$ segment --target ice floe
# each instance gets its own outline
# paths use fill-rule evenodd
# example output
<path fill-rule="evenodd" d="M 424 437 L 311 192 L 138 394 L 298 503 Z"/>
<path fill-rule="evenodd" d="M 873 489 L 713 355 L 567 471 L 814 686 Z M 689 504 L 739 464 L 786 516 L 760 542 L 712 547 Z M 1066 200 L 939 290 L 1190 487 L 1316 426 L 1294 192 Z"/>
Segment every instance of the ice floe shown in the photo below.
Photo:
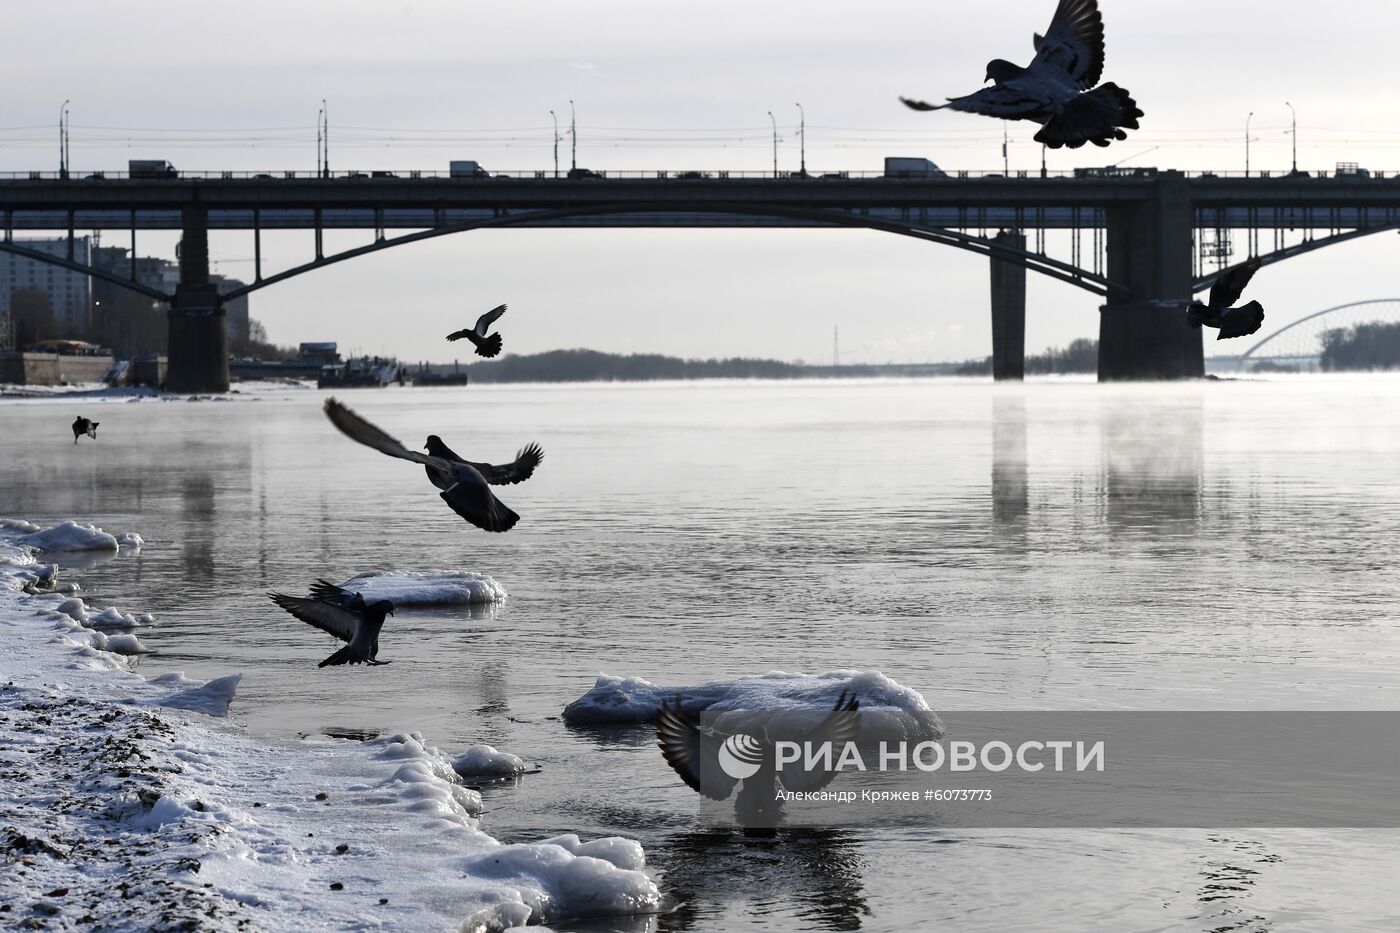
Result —
<path fill-rule="evenodd" d="M 593 688 L 565 708 L 562 719 L 571 725 L 637 723 L 654 722 L 661 704 L 679 698 L 684 709 L 691 713 L 804 714 L 829 711 L 843 692 L 860 699 L 860 741 L 870 741 L 939 738 L 944 732 L 943 723 L 918 692 L 903 686 L 878 671 L 841 670 L 812 675 L 779 672 L 691 686 L 663 687 L 637 677 L 622 678 L 600 673 Z"/>
<path fill-rule="evenodd" d="M 55 526 L 33 531 L 16 539 L 15 543 L 37 548 L 44 551 L 114 551 L 124 547 L 140 548 L 144 543 L 139 534 L 131 533 L 112 535 L 93 525 L 69 520 Z"/>
<path fill-rule="evenodd" d="M 358 574 L 340 585 L 347 590 L 360 593 L 366 600 L 390 600 L 397 606 L 426 605 L 459 605 L 489 603 L 505 599 L 508 595 L 505 587 L 488 575 L 469 571 L 453 570 L 406 571 L 374 570 Z"/>
<path fill-rule="evenodd" d="M 497 779 L 510 777 L 523 773 L 526 769 L 522 759 L 511 753 L 499 751 L 490 745 L 479 744 L 471 746 L 452 760 L 452 766 L 457 775 L 465 779 Z"/>

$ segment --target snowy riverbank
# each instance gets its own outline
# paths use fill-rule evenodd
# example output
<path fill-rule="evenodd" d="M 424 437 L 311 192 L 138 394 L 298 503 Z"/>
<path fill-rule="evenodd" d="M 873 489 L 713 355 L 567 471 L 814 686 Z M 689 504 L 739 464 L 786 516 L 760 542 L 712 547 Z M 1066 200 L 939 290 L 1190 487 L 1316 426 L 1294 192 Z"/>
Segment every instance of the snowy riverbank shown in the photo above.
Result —
<path fill-rule="evenodd" d="M 199 684 L 174 674 L 146 681 L 120 651 L 141 646 L 131 631 L 160 623 L 146 614 L 87 606 L 32 542 L 100 547 L 140 541 L 76 525 L 57 535 L 16 521 L 0 530 L 0 759 L 0 928 L 42 918 L 46 928 L 327 930 L 376 928 L 491 930 L 526 923 L 595 915 L 643 915 L 657 911 L 661 899 L 637 843 L 616 837 L 583 842 L 573 835 L 533 844 L 502 844 L 482 830 L 481 795 L 462 784 L 451 757 L 408 734 L 363 743 L 336 739 L 276 742 L 245 734 L 221 716 L 236 692 L 238 674 Z M 458 761 L 500 764 L 493 752 L 466 749 Z"/>

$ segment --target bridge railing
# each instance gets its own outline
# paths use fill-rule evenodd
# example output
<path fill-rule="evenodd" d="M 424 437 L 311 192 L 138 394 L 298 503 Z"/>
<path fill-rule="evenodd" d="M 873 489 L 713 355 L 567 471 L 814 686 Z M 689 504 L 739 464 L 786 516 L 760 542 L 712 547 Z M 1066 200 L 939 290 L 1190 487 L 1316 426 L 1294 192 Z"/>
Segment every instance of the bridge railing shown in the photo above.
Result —
<path fill-rule="evenodd" d="M 855 179 L 883 179 L 893 181 L 935 181 L 941 179 L 1004 179 L 1007 172 L 975 170 L 950 170 L 928 175 L 890 175 L 882 171 L 844 170 L 806 173 L 745 170 L 599 170 L 571 179 L 564 170 L 556 174 L 552 169 L 509 170 L 473 176 L 455 176 L 445 170 L 365 170 L 349 169 L 323 173 L 312 170 L 206 170 L 180 171 L 168 176 L 102 170 L 61 172 L 47 171 L 0 172 L 0 180 L 56 181 L 60 180 L 97 182 L 113 180 L 172 181 L 198 179 L 276 181 L 280 180 L 385 181 L 429 179 L 450 179 L 466 183 L 484 183 L 499 179 L 557 180 L 661 179 L 692 181 L 745 179 L 764 180 L 825 181 Z M 1187 171 L 1182 174 L 1195 179 L 1291 178 L 1340 179 L 1350 181 L 1394 181 L 1400 178 L 1400 171 L 1284 172 Z M 1066 171 L 1013 170 L 1009 176 L 1014 179 L 1067 179 L 1146 178 L 1158 175 L 1156 168 L 1089 168 Z"/>

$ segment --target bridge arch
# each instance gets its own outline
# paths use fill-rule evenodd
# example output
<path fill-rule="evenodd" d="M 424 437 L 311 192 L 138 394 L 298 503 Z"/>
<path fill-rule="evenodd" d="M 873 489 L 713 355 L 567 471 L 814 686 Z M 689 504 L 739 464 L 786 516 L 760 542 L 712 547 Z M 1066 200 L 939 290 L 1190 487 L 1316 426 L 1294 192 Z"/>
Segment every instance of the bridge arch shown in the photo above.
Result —
<path fill-rule="evenodd" d="M 1258 342 L 1242 353 L 1240 357 L 1241 362 L 1245 362 L 1257 355 L 1259 351 L 1286 334 L 1297 329 L 1310 322 L 1322 317 L 1368 306 L 1389 305 L 1400 307 L 1400 298 L 1384 298 L 1346 303 L 1311 313 L 1291 323 Z"/>

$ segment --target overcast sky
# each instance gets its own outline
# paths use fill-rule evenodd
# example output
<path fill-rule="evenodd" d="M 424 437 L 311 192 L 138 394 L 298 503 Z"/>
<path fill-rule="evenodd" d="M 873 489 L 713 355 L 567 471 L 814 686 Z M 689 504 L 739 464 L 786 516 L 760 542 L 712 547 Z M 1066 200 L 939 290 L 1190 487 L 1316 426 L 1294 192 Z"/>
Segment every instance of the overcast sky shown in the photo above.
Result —
<path fill-rule="evenodd" d="M 0 105 L 0 172 L 57 168 L 57 114 L 68 98 L 75 170 L 122 169 L 127 158 L 167 158 L 183 169 L 314 169 L 320 99 L 328 100 L 333 169 L 444 169 L 449 159 L 475 158 L 494 171 L 515 173 L 553 166 L 551 108 L 567 132 L 570 98 L 577 104 L 579 164 L 596 169 L 768 169 L 772 162 L 770 109 L 778 122 L 780 168 L 798 168 L 797 101 L 806 109 L 809 171 L 878 170 L 885 155 L 925 155 L 948 169 L 1000 170 L 1002 123 L 968 114 L 909 112 L 896 95 L 937 98 L 976 90 L 988 58 L 1030 59 L 1030 34 L 1048 26 L 1054 0 L 987 2 L 770 0 L 516 0 L 508 3 L 243 0 L 233 3 L 79 0 L 12 0 L 6 6 L 5 102 Z M 985 258 L 872 231 L 477 231 L 382 252 L 255 292 L 251 309 L 278 343 L 329 338 L 348 348 L 416 360 L 452 358 L 441 335 L 505 300 L 506 350 L 519 353 L 576 346 L 697 356 L 755 355 L 826 361 L 839 323 L 843 361 L 954 360 L 991 353 Z M 1400 4 L 1378 0 L 1330 3 L 1176 0 L 1170 4 L 1103 0 L 1108 49 L 1105 77 L 1129 89 L 1146 113 L 1141 130 L 1109 149 L 1050 154 L 1051 170 L 1114 162 L 1186 169 L 1243 170 L 1246 115 L 1252 111 L 1253 168 L 1288 170 L 1291 145 L 1287 100 L 1297 108 L 1300 167 L 1331 170 L 1339 160 L 1400 172 Z M 1396 236 L 1381 234 L 1270 267 L 1251 293 L 1270 308 L 1265 333 L 1313 310 L 1348 301 L 1395 296 Z M 1097 334 L 1097 299 L 1088 293 L 1032 274 L 1028 302 L 1029 350 Z M 251 235 L 215 237 L 219 273 L 250 276 Z M 265 241 L 265 269 L 309 259 L 311 234 L 278 235 Z M 1009 128 L 1011 169 L 1039 168 L 1033 123 Z M 149 236 L 141 250 L 172 255 L 173 237 Z M 349 245 L 369 239 L 356 232 L 330 241 Z"/>

